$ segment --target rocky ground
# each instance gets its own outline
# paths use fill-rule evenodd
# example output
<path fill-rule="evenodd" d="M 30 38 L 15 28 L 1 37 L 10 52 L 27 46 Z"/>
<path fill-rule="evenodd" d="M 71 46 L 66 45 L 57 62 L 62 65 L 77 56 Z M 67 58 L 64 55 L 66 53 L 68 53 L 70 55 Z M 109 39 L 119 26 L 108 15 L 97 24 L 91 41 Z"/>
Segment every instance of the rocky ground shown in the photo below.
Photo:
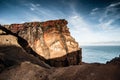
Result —
<path fill-rule="evenodd" d="M 24 61 L 17 65 L 15 65 L 5 69 L 5 70 L 0 73 L 0 80 L 120 80 L 120 63 L 119 65 L 117 64 L 100 64 L 96 63 L 90 64 L 85 64 L 73 66 L 65 67 L 56 68 L 54 67 L 46 68 L 36 64 L 30 63 L 32 62 Z"/>
<path fill-rule="evenodd" d="M 72 60 L 74 61 L 72 63 L 72 64 L 66 67 L 59 67 L 61 66 L 55 67 L 51 66 L 40 57 L 36 54 L 35 54 L 33 49 L 29 46 L 26 45 L 30 44 L 25 41 L 27 40 L 25 40 L 19 36 L 11 32 L 5 28 L 2 28 L 2 25 L 0 28 L 0 80 L 120 80 L 120 57 L 112 59 L 112 60 L 107 62 L 106 64 L 94 63 L 89 63 L 79 62 L 79 64 L 75 65 L 73 63 L 78 60 L 74 60 L 73 57 L 69 57 L 71 58 L 67 61 Z M 74 56 L 75 53 L 73 51 L 73 54 L 69 56 Z M 25 46 L 22 45 L 23 41 Z M 68 63 L 70 64 L 71 61 Z M 33 53 L 28 53 L 31 52 Z M 75 54 L 75 56 L 74 59 L 76 56 Z"/>

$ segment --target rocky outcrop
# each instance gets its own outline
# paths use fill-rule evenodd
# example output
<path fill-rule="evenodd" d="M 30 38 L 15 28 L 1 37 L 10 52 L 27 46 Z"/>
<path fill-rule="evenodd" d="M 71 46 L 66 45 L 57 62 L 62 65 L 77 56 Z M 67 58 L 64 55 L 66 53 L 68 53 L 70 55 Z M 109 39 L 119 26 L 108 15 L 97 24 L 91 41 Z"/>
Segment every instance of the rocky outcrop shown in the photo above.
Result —
<path fill-rule="evenodd" d="M 1 27 L 0 25 L 0 32 L 1 30 L 0 35 L 0 72 L 9 67 L 20 64 L 21 62 L 28 61 L 35 64 L 48 68 L 50 68 L 50 66 L 46 64 L 38 58 L 34 56 L 27 53 L 20 45 L 18 41 L 19 38 L 12 34 L 11 35 L 9 31 L 5 31 L 7 30 L 6 29 Z M 20 40 L 22 40 L 21 38 Z M 8 33 L 9 32 L 9 35 Z"/>
<path fill-rule="evenodd" d="M 109 61 L 107 61 L 107 65 L 108 64 L 120 65 L 120 54 L 119 57 L 116 57 Z"/>
<path fill-rule="evenodd" d="M 80 63 L 81 61 L 81 49 L 80 49 L 78 44 L 75 40 L 75 39 L 71 37 L 69 30 L 67 27 L 67 21 L 65 20 L 50 20 L 52 21 L 40 22 L 34 22 L 19 24 L 13 24 L 5 26 L 6 28 L 15 34 L 26 40 L 28 43 L 28 45 L 22 45 L 26 43 L 22 42 L 21 46 L 23 46 L 25 50 L 29 53 L 31 53 L 31 50 L 28 48 L 30 47 L 40 56 L 44 58 L 44 60 L 52 66 L 62 66 L 75 65 Z"/>

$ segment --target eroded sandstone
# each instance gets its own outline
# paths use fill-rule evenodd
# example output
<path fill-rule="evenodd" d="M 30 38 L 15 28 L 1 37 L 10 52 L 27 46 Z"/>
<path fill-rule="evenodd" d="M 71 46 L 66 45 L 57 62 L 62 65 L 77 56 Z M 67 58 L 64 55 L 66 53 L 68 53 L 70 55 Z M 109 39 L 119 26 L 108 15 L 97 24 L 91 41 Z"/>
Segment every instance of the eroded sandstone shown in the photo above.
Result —
<path fill-rule="evenodd" d="M 80 49 L 78 44 L 75 40 L 70 34 L 69 29 L 67 26 L 67 21 L 63 19 L 64 20 L 60 19 L 62 20 L 54 20 L 43 22 L 34 22 L 19 24 L 13 24 L 5 26 L 7 29 L 16 34 L 24 39 L 28 42 L 28 45 L 24 46 L 28 53 L 32 53 L 26 48 L 29 46 L 39 55 L 45 59 L 51 66 L 62 66 L 75 65 L 80 63 L 81 61 L 81 49 Z"/>

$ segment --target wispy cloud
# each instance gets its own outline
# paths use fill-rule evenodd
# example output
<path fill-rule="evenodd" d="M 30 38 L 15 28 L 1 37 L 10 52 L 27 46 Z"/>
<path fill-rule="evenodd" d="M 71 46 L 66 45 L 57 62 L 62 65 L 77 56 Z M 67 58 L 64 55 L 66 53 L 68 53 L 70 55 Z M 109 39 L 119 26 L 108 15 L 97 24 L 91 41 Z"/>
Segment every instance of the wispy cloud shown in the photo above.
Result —
<path fill-rule="evenodd" d="M 98 34 L 94 34 L 94 31 L 93 33 L 92 29 L 94 26 L 88 23 L 87 22 L 84 18 L 81 17 L 83 16 L 79 16 L 81 15 L 76 12 L 73 13 L 75 14 L 73 14 L 68 18 L 69 26 L 72 26 L 70 27 L 70 31 L 72 35 L 73 37 L 74 35 L 74 37 L 81 45 L 93 42 L 100 40 L 101 37 L 98 37 Z"/>
<path fill-rule="evenodd" d="M 30 10 L 32 11 L 36 10 L 35 9 L 31 7 Z"/>
<path fill-rule="evenodd" d="M 104 13 L 99 20 L 101 28 L 104 28 L 102 29 L 107 30 L 114 29 L 115 25 L 112 25 L 112 23 L 113 23 L 119 19 L 120 19 L 120 13 L 119 15 L 120 11 L 120 7 L 118 6 L 120 6 L 120 2 L 112 4 L 111 4 L 104 9 L 106 10 L 102 13 Z"/>
<path fill-rule="evenodd" d="M 35 11 L 33 10 L 39 9 L 37 8 L 41 5 L 40 4 L 36 4 L 30 3 L 30 10 Z"/>
<path fill-rule="evenodd" d="M 92 9 L 92 10 L 90 14 L 92 15 L 96 14 L 96 13 L 99 9 L 100 8 L 96 8 Z"/>
<path fill-rule="evenodd" d="M 65 16 L 65 14 L 61 11 L 59 9 L 55 8 L 50 9 L 50 8 L 43 6 L 39 5 L 41 4 L 28 3 L 27 6 L 31 11 L 33 15 L 34 13 L 34 17 L 36 15 L 37 16 L 43 20 L 55 19 L 64 18 Z M 29 14 L 31 14 L 30 12 Z"/>
<path fill-rule="evenodd" d="M 81 9 L 85 9 L 80 7 L 78 11 L 79 6 L 78 8 L 77 4 L 78 6 L 77 1 L 79 0 L 72 0 L 68 1 L 64 0 L 59 1 L 61 2 L 61 6 L 55 6 L 57 7 L 51 5 L 47 6 L 43 5 L 41 2 L 37 3 L 33 1 L 29 2 L 28 0 L 20 0 L 24 4 L 21 4 L 21 7 L 23 8 L 18 8 L 21 10 L 15 10 L 19 12 L 20 12 L 20 14 L 13 14 L 15 13 L 14 11 L 12 16 L 17 15 L 14 19 L 11 20 L 10 18 L 4 18 L 0 20 L 0 23 L 13 23 L 22 21 L 23 22 L 40 21 L 44 21 L 54 19 L 59 19 L 64 18 L 68 20 L 68 26 L 72 35 L 80 44 L 80 45 L 85 44 L 97 42 L 103 43 L 105 42 L 120 41 L 120 32 L 119 34 L 120 29 L 114 25 L 113 24 L 115 21 L 116 23 L 119 18 L 120 20 L 120 10 L 119 5 L 120 7 L 120 2 L 111 4 L 105 7 L 106 8 L 97 7 L 93 8 L 90 13 L 91 14 L 82 14 L 82 12 L 80 12 L 80 8 Z M 95 19 L 91 19 L 91 21 L 88 19 L 93 18 Z M 11 10 L 15 11 L 14 8 Z M 15 5 L 12 6 L 15 7 Z M 65 8 L 62 7 L 65 6 Z"/>
<path fill-rule="evenodd" d="M 78 13 L 77 12 L 74 7 L 73 5 L 72 7 L 72 15 L 70 15 L 68 19 L 69 23 L 69 26 L 71 26 L 70 29 L 72 36 L 74 36 L 75 39 L 82 45 L 95 43 L 96 41 L 96 43 L 99 42 L 105 44 L 107 44 L 103 42 L 108 42 L 108 41 L 112 43 L 113 42 L 117 40 L 120 41 L 120 38 L 117 36 L 120 36 L 119 31 L 120 29 L 116 28 L 118 29 L 114 29 L 114 25 L 113 27 L 112 24 L 117 18 L 118 17 L 112 16 L 110 17 L 111 16 L 106 13 L 108 12 L 107 9 L 108 11 L 107 6 L 104 10 L 106 11 L 100 10 L 104 12 L 103 13 L 99 19 L 101 19 L 101 21 L 99 21 L 99 23 L 95 25 L 94 23 L 94 25 L 87 22 L 87 20 Z M 100 9 L 99 8 L 96 8 L 92 9 L 92 12 L 97 12 L 98 10 L 98 13 Z M 99 31 L 95 31 L 96 28 Z M 118 16 L 119 16 L 119 14 L 115 15 Z M 109 18 L 108 20 L 107 17 L 109 17 Z M 114 14 L 116 13 L 111 13 Z M 101 14 L 100 12 L 99 14 Z M 98 17 L 97 15 L 96 17 Z M 114 12 L 114 9 L 113 10 Z"/>
<path fill-rule="evenodd" d="M 120 5 L 120 2 L 115 3 L 111 4 L 107 7 L 114 7 Z"/>
<path fill-rule="evenodd" d="M 112 20 L 108 20 L 107 22 L 102 22 L 98 25 L 104 30 L 110 30 L 115 28 L 110 25 L 114 22 L 114 19 L 110 19 Z"/>
<path fill-rule="evenodd" d="M 100 8 L 95 8 L 91 11 L 96 11 Z"/>

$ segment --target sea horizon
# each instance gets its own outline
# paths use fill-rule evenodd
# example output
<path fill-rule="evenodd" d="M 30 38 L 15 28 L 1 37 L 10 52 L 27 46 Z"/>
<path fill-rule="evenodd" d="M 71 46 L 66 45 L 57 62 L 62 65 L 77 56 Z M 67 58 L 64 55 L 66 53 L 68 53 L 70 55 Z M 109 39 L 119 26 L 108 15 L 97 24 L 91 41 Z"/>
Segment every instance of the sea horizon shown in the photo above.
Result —
<path fill-rule="evenodd" d="M 106 62 L 111 60 L 116 57 L 119 57 L 120 53 L 120 45 L 83 45 L 85 46 L 81 46 L 82 50 L 82 61 L 88 63 L 106 63 Z"/>

